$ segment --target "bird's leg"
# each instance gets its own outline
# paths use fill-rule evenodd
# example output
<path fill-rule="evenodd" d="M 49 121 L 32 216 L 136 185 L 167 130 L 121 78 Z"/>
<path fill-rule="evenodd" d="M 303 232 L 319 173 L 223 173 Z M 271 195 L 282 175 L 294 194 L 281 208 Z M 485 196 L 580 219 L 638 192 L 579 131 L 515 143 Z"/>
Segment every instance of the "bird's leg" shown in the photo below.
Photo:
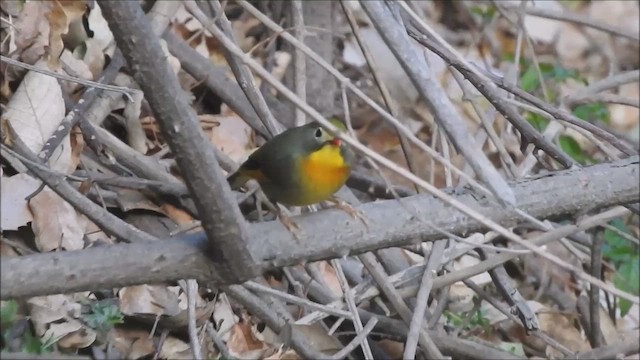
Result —
<path fill-rule="evenodd" d="M 300 240 L 301 230 L 300 226 L 296 222 L 292 220 L 291 215 L 286 208 L 283 207 L 276 203 L 276 213 L 279 220 L 295 238 L 298 242 Z"/>
<path fill-rule="evenodd" d="M 298 224 L 291 219 L 290 215 L 286 209 L 278 204 L 273 202 L 269 200 L 261 189 L 256 193 L 257 202 L 265 204 L 270 211 L 272 211 L 287 230 L 292 233 L 292 234 L 296 240 L 300 240 L 300 234 L 301 230 Z M 261 218 L 261 214 L 259 211 L 259 215 Z"/>
<path fill-rule="evenodd" d="M 334 207 L 340 209 L 344 211 L 348 214 L 355 219 L 359 219 L 364 225 L 368 227 L 368 223 L 366 218 L 363 213 L 345 201 L 340 199 L 334 195 L 328 199 L 328 201 L 334 203 Z"/>

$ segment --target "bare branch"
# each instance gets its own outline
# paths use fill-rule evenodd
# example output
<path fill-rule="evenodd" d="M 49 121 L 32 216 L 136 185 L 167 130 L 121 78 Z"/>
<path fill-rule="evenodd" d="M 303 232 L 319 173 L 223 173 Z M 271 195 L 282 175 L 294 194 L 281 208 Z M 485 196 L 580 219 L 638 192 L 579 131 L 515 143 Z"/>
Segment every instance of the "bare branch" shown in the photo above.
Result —
<path fill-rule="evenodd" d="M 208 252 L 212 259 L 217 261 L 223 275 L 230 281 L 246 280 L 258 274 L 250 265 L 253 261 L 246 247 L 247 227 L 233 195 L 212 150 L 212 146 L 201 130 L 196 115 L 189 106 L 186 97 L 175 76 L 170 69 L 157 37 L 153 34 L 151 26 L 144 16 L 137 2 L 116 2 L 102 1 L 100 4 L 104 15 L 125 58 L 133 70 L 134 76 L 144 92 L 165 137 L 174 155 L 189 188 L 194 195 L 194 200 L 204 228 L 210 240 L 211 248 Z"/>
<path fill-rule="evenodd" d="M 532 6 L 528 6 L 523 9 L 528 14 L 534 16 L 569 22 L 590 27 L 614 35 L 620 36 L 637 42 L 640 41 L 640 37 L 637 33 L 633 33 L 597 20 L 593 19 L 581 14 L 576 14 L 566 11 L 560 13 L 550 9 Z M 501 4 L 504 8 L 516 10 L 519 6 L 516 6 L 505 4 Z"/>
<path fill-rule="evenodd" d="M 249 248 L 256 262 L 251 266 L 258 270 L 297 264 L 301 262 L 340 257 L 388 247 L 402 246 L 419 241 L 431 241 L 443 238 L 441 232 L 419 219 L 426 218 L 439 227 L 455 234 L 461 234 L 482 231 L 488 227 L 469 217 L 461 216 L 455 209 L 426 194 L 395 200 L 379 201 L 363 205 L 358 208 L 370 222 L 368 228 L 339 210 L 331 209 L 294 218 L 304 234 L 299 241 L 277 221 L 249 225 Z M 203 234 L 192 234 L 181 240 L 155 242 L 151 247 L 146 244 L 125 244 L 66 252 L 40 254 L 3 259 L 0 263 L 1 299 L 78 291 L 193 278 L 213 286 L 221 284 L 219 265 L 211 261 L 203 252 L 207 244 Z M 537 218 L 551 218 L 621 204 L 640 202 L 638 163 L 640 158 L 634 157 L 612 163 L 542 175 L 535 179 L 526 179 L 514 184 L 512 188 L 520 209 Z M 471 193 L 459 191 L 454 197 L 468 206 L 489 215 L 492 220 L 506 226 L 513 226 L 525 221 L 518 215 Z M 500 254 L 499 256 L 517 256 L 513 254 Z"/>
<path fill-rule="evenodd" d="M 276 135 L 283 131 L 284 127 L 274 118 L 262 95 L 256 86 L 251 73 L 246 65 L 238 58 L 226 49 L 223 48 L 224 55 L 241 88 L 261 120 L 270 133 L 271 137 Z M 210 1 L 213 10 L 216 14 L 215 23 L 231 41 L 235 42 L 231 24 L 224 13 L 218 0 Z M 209 29 L 213 24 L 201 10 L 193 0 L 187 0 L 184 4 L 187 9 L 205 28 Z"/>
<path fill-rule="evenodd" d="M 445 131 L 456 148 L 465 158 L 479 178 L 483 181 L 500 202 L 504 204 L 513 204 L 515 200 L 505 181 L 490 162 L 484 153 L 478 150 L 479 148 L 469 133 L 463 120 L 443 90 L 430 73 L 424 57 L 410 41 L 399 19 L 395 19 L 389 7 L 391 3 L 365 1 L 361 1 L 362 6 L 372 21 L 379 33 L 402 66 L 421 96 L 430 107 L 438 123 Z"/>

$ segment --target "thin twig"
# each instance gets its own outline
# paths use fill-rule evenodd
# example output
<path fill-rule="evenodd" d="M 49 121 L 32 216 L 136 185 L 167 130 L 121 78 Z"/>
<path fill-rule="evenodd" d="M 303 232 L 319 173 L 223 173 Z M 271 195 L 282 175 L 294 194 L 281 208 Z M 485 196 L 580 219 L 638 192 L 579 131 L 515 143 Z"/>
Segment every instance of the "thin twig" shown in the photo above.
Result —
<path fill-rule="evenodd" d="M 584 129 L 568 123 L 563 125 L 558 122 L 554 116 L 544 111 L 533 105 L 515 99 L 507 98 L 505 101 L 518 107 L 539 115 L 542 116 L 551 121 L 549 125 L 544 129 L 543 136 L 546 138 L 552 139 L 556 137 L 559 132 L 563 130 L 565 126 L 578 132 L 588 139 L 601 151 L 610 159 L 616 159 L 620 158 L 620 152 L 614 148 L 609 144 L 604 143 L 600 140 L 592 133 Z M 526 175 L 532 168 L 536 159 L 532 160 L 532 163 L 529 163 L 529 158 L 535 154 L 530 154 L 521 163 L 518 169 L 518 175 L 522 177 Z"/>
<path fill-rule="evenodd" d="M 336 308 L 333 308 L 292 295 L 271 288 L 257 283 L 253 281 L 248 281 L 243 284 L 246 288 L 256 292 L 264 293 L 281 299 L 288 302 L 292 303 L 339 317 L 344 317 L 352 320 L 352 313 Z"/>
<path fill-rule="evenodd" d="M 508 318 L 518 324 L 518 319 L 504 303 L 498 301 L 493 297 L 488 295 L 484 290 L 468 277 L 461 280 L 464 284 L 475 292 L 481 299 L 485 300 Z M 545 333 L 539 330 L 531 332 L 531 335 L 539 338 L 566 355 L 571 355 L 572 353 L 570 349 L 554 340 Z M 454 269 L 450 266 L 444 266 L 448 271 L 452 271 Z"/>
<path fill-rule="evenodd" d="M 581 25 L 587 26 L 598 30 L 639 42 L 640 41 L 640 37 L 636 34 L 591 18 L 581 14 L 576 14 L 566 11 L 560 12 L 550 9 L 541 7 L 527 6 L 524 10 L 527 14 L 556 20 L 566 21 Z M 510 10 L 515 9 L 515 6 L 507 4 L 500 4 L 505 8 Z"/>
<path fill-rule="evenodd" d="M 245 93 L 254 109 L 272 136 L 276 135 L 283 131 L 284 127 L 274 118 L 264 98 L 253 80 L 253 77 L 246 65 L 239 61 L 237 57 L 228 52 L 225 47 L 223 50 L 226 58 L 241 88 Z M 215 25 L 222 30 L 222 31 L 229 40 L 235 43 L 233 32 L 231 24 L 224 13 L 218 0 L 215 0 L 210 2 L 216 15 Z M 200 9 L 193 0 L 184 1 L 185 8 L 208 30 L 214 25 Z"/>
<path fill-rule="evenodd" d="M 595 94 L 593 95 L 586 95 L 572 101 L 572 105 L 575 106 L 582 104 L 595 103 L 609 103 L 623 105 L 633 107 L 640 108 L 640 99 L 636 98 L 632 98 L 614 94 Z"/>
<path fill-rule="evenodd" d="M 91 87 L 84 92 L 81 98 L 74 106 L 60 123 L 55 131 L 44 144 L 38 155 L 46 163 L 53 153 L 71 131 L 74 126 L 80 121 L 84 120 L 85 113 L 100 94 L 101 92 L 96 89 L 103 89 L 99 87 Z M 124 65 L 124 59 L 118 50 L 111 61 L 98 80 L 98 84 L 107 84 L 113 81 L 121 67 Z M 134 97 L 142 97 L 142 93 L 137 89 L 133 95 L 128 95 L 132 102 Z"/>
<path fill-rule="evenodd" d="M 168 337 L 169 331 L 168 329 L 164 329 L 161 334 L 156 349 L 152 358 L 152 360 L 157 360 L 159 357 L 167 337 Z"/>
<path fill-rule="evenodd" d="M 389 300 L 400 316 L 406 324 L 410 324 L 412 316 L 410 310 L 398 292 L 390 282 L 386 273 L 382 267 L 371 253 L 368 253 L 357 256 L 372 276 L 376 283 L 380 286 L 381 290 Z M 418 341 L 428 358 L 440 359 L 444 357 L 427 332 L 421 328 L 419 332 L 419 336 Z"/>
<path fill-rule="evenodd" d="M 146 244 L 119 244 L 106 248 L 98 247 L 77 251 L 41 254 L 3 259 L 0 263 L 0 299 L 82 291 L 193 278 L 214 286 L 225 284 L 220 278 L 220 264 L 212 262 L 204 253 L 208 250 L 205 233 L 194 233 L 169 241 L 156 241 L 153 247 Z M 419 239 L 433 241 L 441 239 L 442 235 L 411 215 L 395 199 L 364 204 L 358 208 L 370 220 L 369 229 L 340 210 L 328 210 L 294 218 L 305 232 L 305 236 L 298 242 L 278 221 L 250 224 L 249 242 L 250 252 L 255 261 L 251 266 L 259 272 L 284 266 L 291 266 L 303 262 L 336 257 L 384 248 L 408 245 Z M 637 170 L 639 157 L 631 158 L 585 168 L 544 174 L 536 178 L 524 179 L 513 187 L 523 209 L 535 216 L 561 218 L 589 209 L 596 210 L 620 204 L 640 202 L 637 184 L 640 180 Z M 456 234 L 488 231 L 486 226 L 468 217 L 458 215 L 456 210 L 430 196 L 419 195 L 401 200 L 408 206 Z M 525 221 L 509 211 L 487 201 L 468 190 L 450 191 L 455 198 L 489 214 L 493 220 L 509 227 L 516 227 Z M 64 268 L 59 264 L 74 264 Z M 589 184 L 586 188 L 575 184 Z M 64 282 L 54 281 L 64 277 Z M 434 290 L 438 282 L 434 278 Z M 569 234 L 580 230 L 574 228 Z"/>
<path fill-rule="evenodd" d="M 349 5 L 343 0 L 341 0 L 340 4 L 353 33 L 357 43 L 363 54 L 366 62 L 370 70 L 376 85 L 380 91 L 385 105 L 390 114 L 395 117 L 399 117 L 398 106 L 391 96 L 388 89 L 382 80 L 380 74 L 380 70 L 363 38 L 355 17 Z M 399 139 L 402 151 L 410 171 L 417 174 L 418 165 L 411 152 L 408 141 L 396 127 L 396 132 Z"/>
<path fill-rule="evenodd" d="M 245 307 L 248 311 L 264 321 L 268 327 L 277 333 L 283 335 L 286 331 L 285 329 L 290 326 L 282 316 L 268 307 L 266 303 L 246 289 L 242 286 L 236 285 L 232 285 L 223 288 L 225 292 L 239 303 Z M 314 349 L 301 332 L 294 331 L 290 331 L 289 338 L 284 340 L 289 341 L 296 352 L 305 358 L 314 359 L 327 358 L 328 356 Z"/>
<path fill-rule="evenodd" d="M 622 85 L 629 83 L 640 81 L 640 70 L 633 70 L 625 72 L 614 74 L 592 83 L 589 85 L 577 91 L 573 94 L 566 96 L 563 100 L 568 107 L 572 107 L 582 99 L 587 96 L 596 94 L 607 90 L 616 88 Z"/>
<path fill-rule="evenodd" d="M 556 108 L 532 95 L 518 88 L 505 83 L 504 79 L 496 75 L 487 72 L 486 74 L 491 78 L 496 85 L 505 90 L 516 95 L 516 96 L 548 113 L 559 121 L 574 125 L 584 129 L 592 133 L 601 139 L 608 142 L 622 152 L 628 155 L 636 155 L 638 152 L 626 144 L 608 131 L 590 123 L 578 118 L 564 110 Z"/>
<path fill-rule="evenodd" d="M 203 359 L 203 357 L 196 324 L 196 297 L 198 294 L 198 284 L 196 280 L 192 279 L 188 279 L 186 282 L 186 286 L 188 302 L 188 329 L 191 346 L 192 353 L 195 359 L 199 360 Z"/>
<path fill-rule="evenodd" d="M 629 214 L 629 210 L 619 206 L 596 215 L 585 218 L 574 225 L 564 225 L 528 240 L 538 246 L 542 246 L 553 241 L 590 228 L 601 225 L 615 218 Z M 433 284 L 433 289 L 438 289 L 487 271 L 492 268 L 518 257 L 520 254 L 511 254 L 501 253 L 484 261 L 464 269 L 442 275 L 435 278 Z M 390 280 L 394 285 L 398 284 L 401 279 L 405 282 L 411 281 L 421 275 L 424 265 L 419 265 L 408 269 L 404 272 L 411 272 L 412 275 L 408 277 L 403 277 L 403 274 L 394 274 Z M 355 299 L 359 302 L 368 300 L 380 294 L 380 291 L 375 287 L 367 287 L 360 288 Z M 445 257 L 452 259 L 456 258 L 468 252 L 468 249 L 450 249 L 449 254 L 445 253 Z M 400 290 L 404 296 L 415 296 L 419 287 L 415 285 L 413 286 L 408 286 Z"/>
<path fill-rule="evenodd" d="M 17 158 L 29 160 L 22 162 L 26 167 L 61 197 L 99 226 L 106 233 L 127 242 L 144 241 L 153 241 L 158 239 L 153 236 L 140 230 L 122 220 L 91 201 L 68 183 L 63 176 L 51 171 L 47 166 L 42 165 L 37 157 L 33 154 L 27 154 L 28 148 L 18 145 L 18 139 L 14 137 L 14 140 L 21 149 L 21 155 L 13 151 L 3 144 L 0 144 L 3 151 L 7 151 Z"/>
<path fill-rule="evenodd" d="M 331 263 L 335 271 L 342 290 L 345 301 L 352 315 L 352 321 L 358 338 L 364 331 L 363 326 L 359 316 L 357 307 L 355 303 L 352 289 L 349 286 L 339 261 L 332 258 Z M 374 359 L 366 336 L 362 336 L 359 342 L 361 346 L 365 359 Z"/>
<path fill-rule="evenodd" d="M 159 40 L 137 3 L 100 1 L 100 6 L 113 34 L 118 46 L 131 67 L 135 69 L 134 75 L 145 95 L 163 134 L 173 153 L 183 176 L 191 191 L 196 194 L 193 198 L 210 242 L 210 254 L 216 260 L 221 272 L 229 282 L 241 282 L 254 277 L 258 274 L 252 266 L 253 260 L 246 246 L 248 227 L 236 203 L 227 181 L 213 152 L 201 150 L 211 148 L 210 140 L 205 136 L 193 111 L 175 75 L 168 66 Z"/>
<path fill-rule="evenodd" d="M 307 80 L 306 71 L 306 59 L 303 52 L 299 48 L 294 48 L 293 55 L 293 59 L 294 67 L 293 71 L 295 92 L 301 100 L 306 102 L 306 84 Z M 304 39 L 306 32 L 304 25 L 303 8 L 302 0 L 294 0 L 290 2 L 291 16 L 294 35 L 300 42 L 304 42 Z M 297 108 L 295 110 L 295 126 L 301 126 L 305 124 L 305 114 L 301 109 Z"/>
<path fill-rule="evenodd" d="M 491 196 L 491 193 L 474 179 L 444 159 L 440 154 L 417 137 L 395 117 L 391 115 L 355 85 L 349 79 L 328 63 L 306 45 L 298 41 L 281 27 L 245 0 L 239 0 L 237 3 L 271 29 L 276 32 L 293 45 L 301 49 L 304 53 L 321 66 L 358 97 L 388 121 L 414 144 L 438 161 L 469 182 L 469 184 Z M 299 101 L 292 92 L 273 77 L 251 58 L 247 56 L 242 56 L 244 62 L 248 65 L 266 81 L 267 81 L 297 106 L 301 108 L 323 126 L 334 132 L 338 130 L 324 120 L 319 113 L 304 103 Z M 405 176 L 407 172 L 389 163 L 383 163 L 387 166 L 392 166 L 400 171 L 402 176 L 411 181 L 417 177 L 413 176 Z M 364 146 L 355 148 L 366 156 L 371 156 Z M 337 135 L 354 148 L 354 143 L 347 140 L 341 134 Z M 239 56 L 243 52 L 239 50 L 235 53 Z M 225 40 L 219 40 L 225 44 Z"/>
<path fill-rule="evenodd" d="M 43 69 L 33 65 L 31 65 L 0 55 L 0 61 L 4 62 L 8 64 L 26 69 L 32 71 L 40 73 L 59 79 L 78 83 L 87 86 L 104 90 L 117 92 L 126 96 L 132 102 L 134 101 L 130 93 L 136 93 L 141 91 L 139 90 L 117 86 L 102 84 L 101 83 L 70 76 Z"/>
<path fill-rule="evenodd" d="M 434 52 L 444 60 L 463 74 L 491 103 L 495 108 L 503 114 L 506 119 L 516 127 L 525 140 L 533 144 L 537 147 L 543 150 L 551 157 L 567 169 L 575 163 L 570 157 L 545 138 L 528 122 L 523 117 L 515 108 L 505 103 L 504 98 L 492 82 L 485 79 L 485 76 L 477 76 L 477 70 L 467 66 L 464 61 L 459 61 L 455 54 L 447 51 L 446 49 L 433 41 L 423 34 L 413 29 L 408 29 L 410 36 L 430 50 Z"/>
<path fill-rule="evenodd" d="M 640 301 L 638 298 L 616 288 L 610 286 L 601 280 L 584 273 L 581 269 L 538 247 L 532 245 L 511 231 L 493 221 L 489 218 L 438 189 L 432 185 L 386 158 L 372 151 L 353 138 L 346 135 L 319 114 L 319 112 L 300 100 L 295 94 L 270 74 L 254 60 L 249 57 L 231 41 L 227 38 L 221 30 L 211 23 L 208 29 L 221 45 L 240 58 L 261 77 L 272 85 L 284 96 L 292 101 L 322 126 L 356 150 L 370 157 L 390 170 L 407 178 L 431 194 L 465 214 L 490 228 L 506 238 L 532 251 L 543 258 L 567 270 L 575 272 L 577 277 L 583 280 L 597 285 L 617 295 L 634 302 Z M 238 3 L 245 3 L 243 0 Z"/>
<path fill-rule="evenodd" d="M 211 321 L 207 321 L 206 326 L 206 330 L 208 334 L 218 349 L 218 350 L 224 359 L 232 359 L 231 355 L 228 348 L 222 339 L 220 335 L 214 327 Z"/>
<path fill-rule="evenodd" d="M 416 352 L 419 334 L 422 327 L 425 312 L 433 281 L 433 276 L 435 272 L 440 265 L 443 253 L 447 245 L 447 240 L 439 240 L 434 243 L 425 266 L 425 268 L 417 297 L 413 315 L 410 322 L 409 333 L 408 333 L 403 354 L 403 359 L 413 359 Z"/>
<path fill-rule="evenodd" d="M 471 166 L 476 174 L 499 202 L 507 206 L 515 204 L 515 199 L 511 191 L 505 191 L 506 182 L 500 175 L 483 152 L 479 151 L 477 145 L 471 136 L 464 121 L 451 102 L 440 85 L 430 73 L 430 69 L 423 56 L 410 40 L 400 19 L 395 19 L 391 10 L 398 4 L 390 3 L 361 1 L 360 4 L 371 19 L 375 28 L 401 65 L 422 98 L 429 106 L 438 125 L 445 130 L 448 137 L 458 151 Z"/>
<path fill-rule="evenodd" d="M 336 360 L 345 358 L 348 355 L 361 343 L 365 342 L 368 335 L 373 329 L 378 321 L 376 317 L 370 319 L 360 332 L 357 333 L 356 337 L 353 338 L 349 344 L 339 351 L 333 355 L 332 355 L 330 359 Z"/>
<path fill-rule="evenodd" d="M 598 287 L 591 285 L 589 289 L 589 327 L 588 338 L 592 348 L 597 348 L 605 345 L 601 327 L 600 324 L 600 290 Z M 604 243 L 604 238 L 603 234 L 596 234 L 594 237 L 591 249 L 591 253 L 590 272 L 592 276 L 600 278 L 602 275 L 602 247 Z"/>
<path fill-rule="evenodd" d="M 640 245 L 640 239 L 639 239 L 628 233 L 619 229 L 614 226 L 607 224 L 603 224 L 602 227 L 609 230 L 614 232 L 618 235 L 635 244 L 636 245 Z"/>

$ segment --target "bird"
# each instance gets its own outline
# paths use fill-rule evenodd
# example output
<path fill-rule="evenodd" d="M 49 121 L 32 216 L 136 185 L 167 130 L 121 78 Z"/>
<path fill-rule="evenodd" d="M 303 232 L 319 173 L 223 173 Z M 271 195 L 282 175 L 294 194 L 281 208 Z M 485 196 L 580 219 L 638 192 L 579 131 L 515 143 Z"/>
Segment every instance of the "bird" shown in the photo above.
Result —
<path fill-rule="evenodd" d="M 268 199 L 287 206 L 306 206 L 329 200 L 353 216 L 352 210 L 358 211 L 333 196 L 345 184 L 350 175 L 355 159 L 354 154 L 341 139 L 333 135 L 317 123 L 313 122 L 305 125 L 288 129 L 274 137 L 252 153 L 244 163 L 232 174 L 227 179 L 232 189 L 237 190 L 250 180 L 256 180 Z M 329 121 L 343 132 L 346 128 L 341 121 L 334 118 Z M 296 223 L 290 224 L 284 214 L 280 213 L 279 217 L 286 227 L 297 227 Z"/>

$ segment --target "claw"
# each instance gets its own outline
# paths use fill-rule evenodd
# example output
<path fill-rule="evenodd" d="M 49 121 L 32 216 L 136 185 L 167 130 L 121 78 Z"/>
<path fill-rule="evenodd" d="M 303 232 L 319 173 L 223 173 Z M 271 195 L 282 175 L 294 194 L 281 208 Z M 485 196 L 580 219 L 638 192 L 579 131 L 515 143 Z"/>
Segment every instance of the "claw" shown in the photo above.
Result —
<path fill-rule="evenodd" d="M 344 211 L 348 214 L 355 219 L 359 219 L 367 228 L 369 224 L 366 218 L 363 213 L 348 203 L 342 200 L 335 198 L 329 200 L 334 203 L 334 208 L 335 207 Z"/>
<path fill-rule="evenodd" d="M 283 213 L 284 212 L 279 211 L 278 218 L 283 225 L 294 237 L 298 242 L 302 239 L 300 237 L 301 233 L 301 229 L 299 225 L 295 222 L 288 216 Z"/>

